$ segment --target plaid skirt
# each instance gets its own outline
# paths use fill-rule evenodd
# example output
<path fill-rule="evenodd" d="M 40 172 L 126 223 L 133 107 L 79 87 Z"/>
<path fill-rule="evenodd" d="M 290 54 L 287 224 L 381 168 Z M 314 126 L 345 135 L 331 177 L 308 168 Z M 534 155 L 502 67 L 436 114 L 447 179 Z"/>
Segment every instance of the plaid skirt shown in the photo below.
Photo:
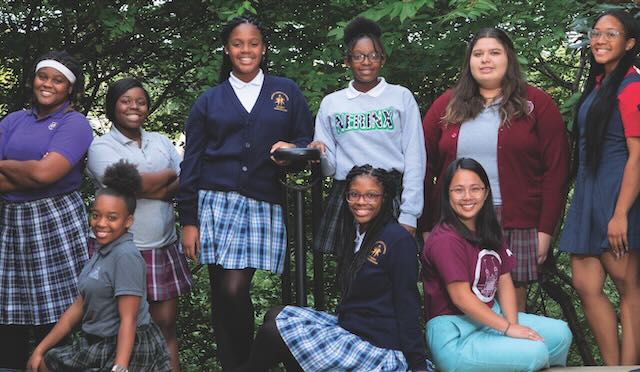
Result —
<path fill-rule="evenodd" d="M 276 322 L 279 333 L 289 349 L 303 370 L 316 372 L 327 371 L 408 371 L 408 365 L 402 352 L 398 350 L 384 349 L 375 346 L 339 326 L 336 317 L 313 309 L 290 306 L 286 306 L 277 316 Z"/>
<path fill-rule="evenodd" d="M 348 206 L 344 194 L 346 185 L 346 181 L 338 180 L 334 180 L 328 197 L 325 201 L 325 208 L 313 244 L 313 249 L 318 252 L 327 253 L 337 253 L 337 245 L 342 235 L 343 217 L 344 209 Z M 400 213 L 400 208 L 402 188 L 402 178 L 399 172 L 396 172 L 399 176 L 394 178 L 398 181 L 396 184 L 396 195 L 393 202 L 393 214 L 397 219 Z"/>
<path fill-rule="evenodd" d="M 283 272 L 286 247 L 286 231 L 282 206 L 246 197 L 236 192 L 228 192 L 200 190 L 198 209 L 200 240 L 201 246 L 199 259 L 202 264 L 212 264 L 219 265 L 226 269 L 236 269 L 253 268 L 271 271 L 279 274 Z"/>
<path fill-rule="evenodd" d="M 146 250 L 139 250 L 145 262 L 146 272 L 147 300 L 151 302 L 156 301 L 164 301 L 178 297 L 190 291 L 193 285 L 190 271 L 183 253 L 181 252 L 177 241 L 164 247 Z M 91 258 L 97 250 L 98 246 L 94 238 L 90 238 L 88 251 Z"/>
<path fill-rule="evenodd" d="M 62 314 L 74 301 L 78 295 L 77 278 L 87 260 L 87 248 L 88 228 L 85 207 L 79 192 L 72 193 L 26 202 L 4 202 L 0 206 L 0 324 L 39 325 L 55 323 Z"/>
<path fill-rule="evenodd" d="M 104 338 L 83 334 L 70 345 L 65 345 L 51 349 L 45 354 L 44 361 L 49 370 L 56 371 L 96 371 L 106 372 L 111 371 L 115 361 L 117 335 Z M 131 372 L 143 371 L 156 372 L 171 371 L 170 361 L 166 347 L 166 343 L 157 325 L 151 323 L 137 327 L 132 353 L 128 367 Z"/>
<path fill-rule="evenodd" d="M 537 250 L 538 246 L 537 228 L 527 228 L 525 229 L 503 229 L 504 237 L 510 250 L 514 253 L 516 260 L 516 265 L 511 272 L 512 276 L 514 282 L 527 283 L 538 280 Z M 501 206 L 497 206 L 495 209 L 498 220 L 501 224 Z"/>

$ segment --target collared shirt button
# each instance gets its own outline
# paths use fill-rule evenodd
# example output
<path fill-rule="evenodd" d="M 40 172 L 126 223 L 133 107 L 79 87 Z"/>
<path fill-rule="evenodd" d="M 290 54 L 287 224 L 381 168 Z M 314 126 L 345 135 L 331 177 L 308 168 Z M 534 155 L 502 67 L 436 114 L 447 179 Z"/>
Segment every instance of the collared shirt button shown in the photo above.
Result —
<path fill-rule="evenodd" d="M 248 149 L 249 147 L 250 149 L 251 145 L 249 142 L 245 142 L 244 147 Z"/>
<path fill-rule="evenodd" d="M 241 168 L 243 172 L 245 172 L 249 169 L 245 166 L 241 166 L 243 167 Z"/>

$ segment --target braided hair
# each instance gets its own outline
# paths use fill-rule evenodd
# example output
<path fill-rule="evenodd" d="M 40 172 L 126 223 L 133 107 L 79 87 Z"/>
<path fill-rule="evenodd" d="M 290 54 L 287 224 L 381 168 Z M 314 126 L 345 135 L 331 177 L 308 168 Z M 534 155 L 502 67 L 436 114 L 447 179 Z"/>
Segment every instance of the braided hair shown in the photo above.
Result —
<path fill-rule="evenodd" d="M 250 24 L 255 26 L 261 34 L 263 43 L 264 43 L 266 51 L 261 60 L 260 67 L 266 75 L 267 71 L 267 59 L 268 45 L 266 37 L 266 29 L 263 24 L 256 18 L 250 15 L 246 14 L 244 15 L 235 17 L 224 25 L 221 32 L 221 39 L 224 46 L 228 45 L 230 36 L 234 29 L 241 24 Z M 218 78 L 218 83 L 221 83 L 228 79 L 230 73 L 233 69 L 230 57 L 225 53 L 223 53 L 223 59 Z"/>
<path fill-rule="evenodd" d="M 339 276 L 338 280 L 341 286 L 342 298 L 344 298 L 349 292 L 352 282 L 365 261 L 368 254 L 375 242 L 374 240 L 388 223 L 396 221 L 393 211 L 393 201 L 396 191 L 395 185 L 396 181 L 391 173 L 380 168 L 374 168 L 369 164 L 361 166 L 354 166 L 349 172 L 346 177 L 346 184 L 343 198 L 350 190 L 351 183 L 358 177 L 370 177 L 377 181 L 383 188 L 382 205 L 379 212 L 367 225 L 367 231 L 363 242 L 359 251 L 354 253 L 354 241 L 356 233 L 356 223 L 352 214 L 349 208 L 343 208 L 343 236 L 338 254 L 338 270 Z"/>
<path fill-rule="evenodd" d="M 136 166 L 124 160 L 120 160 L 106 168 L 102 183 L 106 186 L 96 191 L 96 199 L 102 195 L 108 195 L 122 198 L 125 202 L 129 214 L 133 215 L 136 208 L 136 197 L 140 192 L 142 188 L 142 180 Z"/>

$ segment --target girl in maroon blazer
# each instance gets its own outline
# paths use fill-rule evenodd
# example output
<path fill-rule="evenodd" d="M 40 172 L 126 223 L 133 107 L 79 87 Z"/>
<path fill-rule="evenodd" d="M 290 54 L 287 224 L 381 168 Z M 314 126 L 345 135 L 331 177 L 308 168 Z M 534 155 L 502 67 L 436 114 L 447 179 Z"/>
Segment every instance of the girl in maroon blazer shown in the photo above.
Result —
<path fill-rule="evenodd" d="M 537 267 L 545 261 L 556 225 L 564 207 L 568 174 L 568 142 L 563 121 L 558 109 L 549 95 L 524 82 L 512 41 L 504 31 L 494 28 L 479 30 L 468 46 L 459 80 L 454 88 L 446 92 L 433 103 L 425 117 L 423 123 L 428 162 L 425 183 L 425 206 L 419 226 L 425 238 L 439 217 L 438 197 L 441 185 L 440 180 L 448 164 L 457 158 L 468 157 L 478 160 L 488 173 L 494 196 L 494 206 L 505 232 L 505 238 L 518 260 L 512 274 L 517 291 L 518 309 L 524 311 L 526 300 L 526 285 L 538 278 Z"/>

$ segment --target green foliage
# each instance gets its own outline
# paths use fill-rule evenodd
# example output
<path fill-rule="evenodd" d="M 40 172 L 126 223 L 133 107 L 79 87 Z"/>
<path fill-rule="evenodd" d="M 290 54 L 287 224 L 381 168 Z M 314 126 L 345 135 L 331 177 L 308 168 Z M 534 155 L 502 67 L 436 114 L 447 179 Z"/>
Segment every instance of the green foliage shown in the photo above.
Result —
<path fill-rule="evenodd" d="M 551 94 L 559 104 L 570 130 L 574 108 L 585 73 L 585 34 L 597 13 L 614 6 L 638 13 L 638 7 L 631 1 L 616 1 L 617 6 L 596 0 L 336 0 L 320 1 L 168 0 L 164 1 L 130 0 L 100 1 L 91 3 L 54 0 L 35 2 L 0 0 L 0 99 L 0 116 L 25 106 L 31 95 L 24 89 L 36 57 L 51 49 L 66 49 L 84 61 L 87 96 L 82 110 L 93 116 L 102 116 L 106 84 L 124 76 L 138 76 L 144 81 L 152 96 L 152 113 L 147 124 L 148 129 L 162 131 L 177 140 L 192 103 L 203 90 L 216 83 L 221 60 L 220 29 L 223 23 L 234 16 L 247 12 L 257 15 L 270 31 L 268 35 L 270 72 L 294 79 L 303 91 L 313 112 L 317 111 L 322 97 L 346 85 L 351 75 L 343 63 L 342 31 L 350 19 L 362 15 L 378 21 L 384 31 L 383 40 L 388 59 L 382 72 L 388 81 L 406 86 L 414 93 L 423 113 L 435 98 L 454 84 L 470 36 L 482 27 L 499 26 L 508 31 L 513 39 L 528 80 Z M 216 370 L 215 349 L 209 326 L 208 283 L 206 269 L 195 272 L 196 286 L 191 295 L 182 298 L 179 321 L 182 363 L 185 371 Z M 258 324 L 267 308 L 280 303 L 280 278 L 271 274 L 257 272 L 252 289 Z M 570 273 L 567 255 L 559 255 L 552 280 L 571 296 L 576 309 L 582 308 L 567 279 Z M 557 318 L 564 315 L 544 290 L 533 289 L 531 301 L 536 308 Z M 335 262 L 329 258 L 325 262 L 325 287 L 328 309 L 335 309 L 338 292 L 334 284 Z M 570 364 L 581 364 L 582 358 L 572 349 Z M 309 283 L 313 283 L 311 262 L 308 256 Z M 579 310 L 579 323 L 584 330 L 588 328 Z M 616 301 L 614 289 L 608 284 L 606 291 Z M 92 187 L 86 186 L 83 192 L 90 195 Z"/>

